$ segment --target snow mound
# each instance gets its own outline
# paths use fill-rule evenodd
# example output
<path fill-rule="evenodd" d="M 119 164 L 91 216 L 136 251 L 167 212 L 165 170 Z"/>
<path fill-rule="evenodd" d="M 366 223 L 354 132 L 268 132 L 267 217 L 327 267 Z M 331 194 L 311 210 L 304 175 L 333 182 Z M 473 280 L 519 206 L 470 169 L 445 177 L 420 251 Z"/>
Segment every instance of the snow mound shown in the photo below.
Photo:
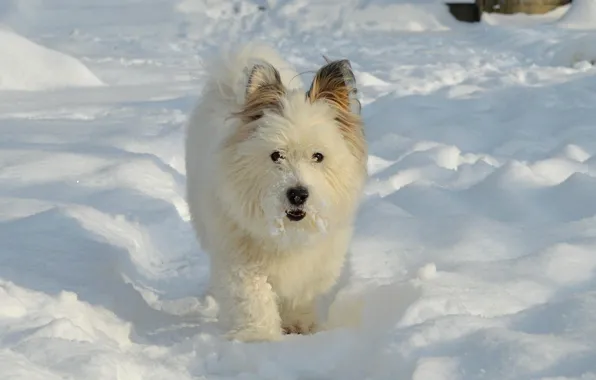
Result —
<path fill-rule="evenodd" d="M 289 0 L 282 3 L 277 7 L 279 15 L 295 18 L 299 13 L 301 23 L 310 25 L 310 29 L 321 28 L 348 31 L 428 31 L 447 30 L 455 23 L 446 6 L 438 2 L 426 0 L 418 1 L 364 1 L 358 0 L 346 1 L 331 1 L 319 4 L 303 0 Z M 341 13 L 336 11 L 342 9 Z"/>
<path fill-rule="evenodd" d="M 185 13 L 195 13 L 204 14 L 212 19 L 229 19 L 239 15 L 246 15 L 259 10 L 258 6 L 249 1 L 233 2 L 222 2 L 218 0 L 183 0 L 176 4 L 175 8 L 178 12 Z"/>
<path fill-rule="evenodd" d="M 596 42 L 596 32 L 562 27 L 558 22 L 565 8 L 541 17 L 487 15 L 483 22 L 435 32 L 451 18 L 435 1 L 418 0 L 183 0 L 9 0 L 11 15 L 3 23 L 88 60 L 109 85 L 53 93 L 0 91 L 0 380 L 116 379 L 337 380 L 421 380 L 596 379 L 596 201 L 596 91 L 596 68 L 588 63 Z M 218 325 L 218 303 L 208 295 L 209 261 L 192 231 L 185 199 L 184 139 L 186 121 L 208 76 L 201 63 L 218 48 L 244 40 L 267 40 L 295 65 L 304 82 L 328 58 L 350 58 L 359 83 L 369 147 L 369 178 L 341 281 L 321 304 L 321 324 L 326 330 L 310 336 L 289 335 L 279 342 L 245 344 L 224 340 Z M 22 50 L 32 43 L 12 35 L 2 35 L 0 63 L 25 57 L 10 73 L 0 64 L 0 74 L 15 79 L 14 70 L 38 62 L 49 78 L 60 78 L 77 70 Z M 7 10 L 7 0 L 0 0 L 0 13 Z"/>
<path fill-rule="evenodd" d="M 596 1 L 592 0 L 574 0 L 573 4 L 570 8 L 567 13 L 565 13 L 559 21 L 560 26 L 567 27 L 573 29 L 596 29 Z"/>
<path fill-rule="evenodd" d="M 494 49 L 500 49 L 514 53 L 517 59 L 530 61 L 541 66 L 572 68 L 583 70 L 590 69 L 596 60 L 596 33 L 590 30 L 580 30 L 582 28 L 596 27 L 596 16 L 591 20 L 589 13 L 591 5 L 585 6 L 585 11 L 582 15 L 585 24 L 575 21 L 579 20 L 572 15 L 583 8 L 581 1 L 576 10 L 575 6 L 561 7 L 543 15 L 526 15 L 522 14 L 510 15 L 487 14 L 483 16 L 483 23 L 487 25 L 489 33 L 476 33 L 472 35 L 476 42 Z M 563 79 L 567 72 L 561 72 Z"/>
<path fill-rule="evenodd" d="M 379 32 L 398 31 L 410 31 L 414 32 L 448 30 L 455 26 L 457 22 L 449 13 L 446 5 L 436 0 L 399 0 L 395 1 L 381 0 L 331 0 L 323 2 L 317 2 L 306 0 L 256 1 L 245 0 L 232 3 L 224 3 L 212 0 L 182 0 L 176 5 L 176 10 L 183 13 L 203 14 L 212 19 L 227 19 L 237 16 L 249 16 L 264 17 L 267 21 L 261 25 L 268 30 L 279 28 L 285 30 L 290 29 L 302 32 L 317 30 L 331 30 L 337 33 L 342 33 L 360 31 Z"/>
<path fill-rule="evenodd" d="M 3 50 L 0 55 L 0 90 L 13 90 L 36 91 L 46 90 L 66 87 L 97 86 L 103 85 L 102 81 L 98 78 L 83 64 L 75 58 L 39 45 L 7 29 L 0 28 L 0 45 Z"/>

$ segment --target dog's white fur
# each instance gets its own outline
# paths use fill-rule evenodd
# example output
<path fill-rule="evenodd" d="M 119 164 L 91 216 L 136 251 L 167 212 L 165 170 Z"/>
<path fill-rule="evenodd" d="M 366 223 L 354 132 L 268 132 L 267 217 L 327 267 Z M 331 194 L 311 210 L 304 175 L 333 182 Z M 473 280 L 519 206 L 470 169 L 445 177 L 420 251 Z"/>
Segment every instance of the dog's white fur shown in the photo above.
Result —
<path fill-rule="evenodd" d="M 360 124 L 344 125 L 342 134 L 338 119 L 338 109 L 324 100 L 308 101 L 297 73 L 275 50 L 263 45 L 250 44 L 220 56 L 207 66 L 209 78 L 200 101 L 190 117 L 186 146 L 187 196 L 193 224 L 202 248 L 210 254 L 211 272 L 211 291 L 220 306 L 220 321 L 224 324 L 229 338 L 245 341 L 278 340 L 284 332 L 311 333 L 317 329 L 316 299 L 334 285 L 340 273 L 351 237 L 353 220 L 366 176 L 366 150 Z M 248 87 L 260 84 L 251 82 L 251 71 L 258 63 L 268 63 L 278 70 L 285 92 L 279 99 L 278 111 L 264 107 L 262 117 L 255 121 L 248 121 L 237 114 L 246 106 Z M 306 186 L 311 193 L 304 207 L 307 216 L 301 221 L 290 221 L 284 213 L 290 207 L 286 195 L 287 188 L 299 185 Z M 285 158 L 278 163 L 273 162 L 270 156 L 273 151 L 282 151 Z M 325 154 L 323 162 L 313 162 L 314 152 Z M 362 150 L 354 149 L 354 141 Z M 322 98 L 324 89 L 318 89 Z"/>

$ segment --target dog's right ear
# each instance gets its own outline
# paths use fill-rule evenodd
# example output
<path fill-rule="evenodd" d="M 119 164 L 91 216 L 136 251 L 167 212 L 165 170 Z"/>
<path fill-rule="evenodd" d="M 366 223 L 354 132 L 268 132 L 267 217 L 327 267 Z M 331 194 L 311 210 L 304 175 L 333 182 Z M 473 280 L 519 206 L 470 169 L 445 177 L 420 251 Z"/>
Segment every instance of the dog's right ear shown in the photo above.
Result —
<path fill-rule="evenodd" d="M 247 69 L 247 78 L 245 94 L 245 100 L 243 108 L 237 115 L 245 122 L 252 122 L 261 118 L 264 114 L 265 110 L 278 110 L 282 107 L 280 101 L 285 92 L 285 88 L 282 83 L 278 70 L 269 63 L 260 62 Z"/>
<path fill-rule="evenodd" d="M 246 97 L 248 98 L 257 91 L 270 89 L 279 87 L 283 88 L 280 75 L 277 69 L 269 63 L 256 63 L 250 70 L 248 74 L 248 79 L 246 87 Z"/>

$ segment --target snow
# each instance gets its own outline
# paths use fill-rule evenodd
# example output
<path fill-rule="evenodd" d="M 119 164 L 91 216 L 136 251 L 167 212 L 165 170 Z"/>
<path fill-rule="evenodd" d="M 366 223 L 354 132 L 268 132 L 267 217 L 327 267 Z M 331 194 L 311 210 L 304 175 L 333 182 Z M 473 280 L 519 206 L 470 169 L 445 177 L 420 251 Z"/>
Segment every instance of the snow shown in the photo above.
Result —
<path fill-rule="evenodd" d="M 569 27 L 574 5 L 540 16 L 485 15 L 480 24 L 455 24 L 438 2 L 373 0 L 273 1 L 57 0 L 50 2 L 28 0 L 1 4 L 0 16 L 7 27 L 0 30 L 0 79 L 0 366 L 1 379 L 246 379 L 413 379 L 417 380 L 596 379 L 596 168 L 595 87 L 596 31 Z M 350 57 L 360 86 L 370 148 L 370 178 L 358 218 L 346 270 L 338 287 L 321 305 L 327 312 L 327 331 L 311 336 L 290 336 L 278 343 L 246 344 L 224 341 L 216 325 L 217 303 L 204 295 L 209 274 L 207 260 L 192 232 L 184 199 L 185 170 L 183 163 L 184 122 L 206 77 L 201 62 L 221 45 L 260 38 L 276 46 L 303 74 L 305 83 L 326 57 Z"/>
<path fill-rule="evenodd" d="M 98 86 L 104 83 L 77 59 L 39 45 L 5 28 L 0 23 L 0 46 L 2 46 L 2 53 L 0 57 L 0 90 L 44 90 L 62 87 L 83 86 Z"/>
<path fill-rule="evenodd" d="M 570 28 L 587 29 L 596 29 L 596 24 L 594 21 L 596 18 L 596 1 L 592 0 L 574 0 L 574 6 L 561 18 L 560 23 L 562 25 Z"/>

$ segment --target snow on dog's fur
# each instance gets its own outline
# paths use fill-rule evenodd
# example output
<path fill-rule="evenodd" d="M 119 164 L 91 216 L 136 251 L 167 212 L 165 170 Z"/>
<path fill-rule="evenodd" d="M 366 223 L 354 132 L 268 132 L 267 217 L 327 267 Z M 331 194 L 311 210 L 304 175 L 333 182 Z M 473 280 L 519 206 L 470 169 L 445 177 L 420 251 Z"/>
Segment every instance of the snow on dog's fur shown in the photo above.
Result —
<path fill-rule="evenodd" d="M 329 61 L 317 71 L 309 88 L 303 88 L 295 70 L 270 47 L 251 44 L 217 58 L 207 67 L 209 78 L 200 101 L 190 118 L 186 145 L 187 197 L 194 227 L 203 249 L 209 253 L 211 266 L 211 291 L 220 306 L 220 318 L 230 338 L 246 341 L 277 340 L 285 333 L 311 333 L 317 330 L 316 299 L 334 285 L 340 273 L 351 237 L 353 221 L 366 177 L 367 150 L 356 92 L 354 75 L 347 60 Z"/>

